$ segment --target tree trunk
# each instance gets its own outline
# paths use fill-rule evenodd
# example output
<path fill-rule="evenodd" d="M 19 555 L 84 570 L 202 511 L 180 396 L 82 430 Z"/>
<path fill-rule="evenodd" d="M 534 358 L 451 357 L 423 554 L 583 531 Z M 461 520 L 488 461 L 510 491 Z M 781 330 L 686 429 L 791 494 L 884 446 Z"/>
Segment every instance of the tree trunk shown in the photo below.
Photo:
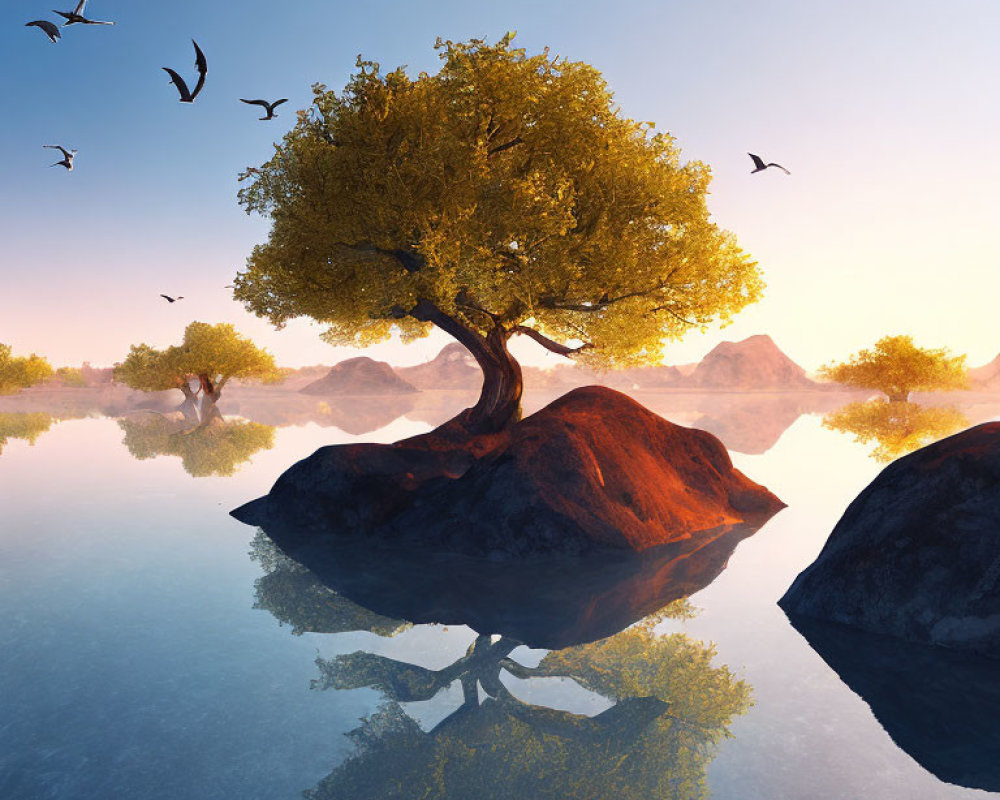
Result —
<path fill-rule="evenodd" d="M 523 380 L 520 366 L 507 349 L 508 332 L 498 325 L 491 330 L 480 346 L 468 348 L 485 374 L 480 396 L 475 406 L 468 410 L 466 424 L 471 433 L 493 433 L 501 431 L 521 418 L 521 400 L 523 392 Z"/>
<path fill-rule="evenodd" d="M 483 371 L 484 379 L 480 397 L 475 406 L 456 418 L 470 434 L 485 434 L 500 432 L 521 418 L 520 404 L 523 390 L 521 367 L 507 349 L 507 341 L 513 332 L 505 328 L 497 321 L 485 337 L 467 327 L 426 299 L 420 299 L 411 310 L 397 309 L 399 315 L 407 314 L 418 320 L 432 323 L 451 335 L 469 350 Z"/>
<path fill-rule="evenodd" d="M 909 391 L 905 391 L 901 392 L 887 392 L 889 402 L 896 403 L 896 402 L 903 403 L 907 402 Z"/>
<path fill-rule="evenodd" d="M 200 426 L 203 427 L 210 424 L 214 421 L 223 419 L 221 413 L 216 406 L 221 397 L 222 381 L 217 386 L 208 375 L 199 375 L 202 392 L 200 415 L 201 421 Z"/>
<path fill-rule="evenodd" d="M 196 394 L 191 388 L 187 381 L 183 381 L 178 387 L 184 396 L 184 401 L 178 408 L 184 416 L 185 421 L 192 425 L 199 425 L 199 416 L 198 412 Z"/>

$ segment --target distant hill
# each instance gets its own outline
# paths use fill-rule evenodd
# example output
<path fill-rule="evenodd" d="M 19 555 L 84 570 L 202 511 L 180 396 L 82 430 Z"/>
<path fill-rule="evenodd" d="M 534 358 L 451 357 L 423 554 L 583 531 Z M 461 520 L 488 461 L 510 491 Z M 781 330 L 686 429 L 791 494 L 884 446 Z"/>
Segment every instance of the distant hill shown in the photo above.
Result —
<path fill-rule="evenodd" d="M 968 373 L 972 390 L 991 391 L 1000 389 L 1000 355 L 999 355 L 984 366 L 969 369 Z"/>
<path fill-rule="evenodd" d="M 399 377 L 388 363 L 375 361 L 367 357 L 358 357 L 343 361 L 332 367 L 325 376 L 298 390 L 302 393 L 312 395 L 377 395 L 414 393 L 419 391 L 416 387 Z"/>
<path fill-rule="evenodd" d="M 820 385 L 806 377 L 805 371 L 781 351 L 768 335 L 755 335 L 738 342 L 722 342 L 703 358 L 690 375 L 682 377 L 678 385 L 686 388 L 710 391 L 716 390 L 733 391 L 797 391 L 819 389 Z"/>
<path fill-rule="evenodd" d="M 445 346 L 432 361 L 409 367 L 397 367 L 395 371 L 398 376 L 419 389 L 478 389 L 482 384 L 483 372 L 469 351 L 460 343 L 454 342 Z"/>

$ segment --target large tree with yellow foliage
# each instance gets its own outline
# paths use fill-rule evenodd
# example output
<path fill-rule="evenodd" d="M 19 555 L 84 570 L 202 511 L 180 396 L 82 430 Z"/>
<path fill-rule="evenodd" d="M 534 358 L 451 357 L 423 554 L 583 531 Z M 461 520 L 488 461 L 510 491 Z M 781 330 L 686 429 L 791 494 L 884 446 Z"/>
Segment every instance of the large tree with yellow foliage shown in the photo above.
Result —
<path fill-rule="evenodd" d="M 115 365 L 115 379 L 135 389 L 143 391 L 161 391 L 177 388 L 185 395 L 185 413 L 191 413 L 196 409 L 202 423 L 206 423 L 217 415 L 216 405 L 227 382 L 232 379 L 278 381 L 282 379 L 272 355 L 238 333 L 231 324 L 222 323 L 214 325 L 202 322 L 192 322 L 187 326 L 181 344 L 159 350 L 146 344 L 132 345 L 126 360 Z M 197 389 L 192 388 L 193 381 L 197 381 Z M 199 394 L 201 403 L 195 404 Z"/>
<path fill-rule="evenodd" d="M 877 342 L 873 349 L 864 349 L 853 355 L 848 362 L 826 365 L 819 370 L 820 378 L 853 387 L 878 390 L 886 394 L 890 402 L 906 402 L 910 393 L 916 391 L 938 391 L 969 388 L 964 355 L 952 356 L 946 348 L 930 349 L 917 347 L 910 336 L 885 336 Z"/>
<path fill-rule="evenodd" d="M 303 113 L 267 163 L 244 172 L 240 200 L 247 210 L 272 218 L 269 240 L 256 247 L 236 280 L 235 298 L 278 325 L 302 315 L 326 324 L 329 342 L 360 347 L 387 338 L 395 326 L 405 339 L 426 335 L 434 325 L 453 336 L 473 354 L 485 374 L 481 397 L 463 420 L 472 431 L 500 430 L 519 416 L 522 372 L 506 347 L 512 335 L 525 335 L 554 352 L 609 367 L 657 362 L 665 341 L 728 318 L 761 295 L 760 271 L 729 234 L 711 222 L 706 204 L 710 170 L 700 162 L 683 162 L 672 136 L 622 115 L 600 73 L 588 64 L 514 48 L 511 33 L 495 44 L 437 42 L 443 64 L 438 74 L 409 77 L 401 68 L 388 73 L 359 57 L 358 69 L 340 95 L 316 84 L 313 107 Z"/>

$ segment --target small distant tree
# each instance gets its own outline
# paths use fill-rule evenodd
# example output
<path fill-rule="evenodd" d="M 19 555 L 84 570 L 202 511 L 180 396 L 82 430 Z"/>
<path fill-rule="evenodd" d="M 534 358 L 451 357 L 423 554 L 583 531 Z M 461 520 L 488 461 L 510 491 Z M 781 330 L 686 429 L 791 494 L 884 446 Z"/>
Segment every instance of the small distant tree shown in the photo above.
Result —
<path fill-rule="evenodd" d="M 55 370 L 55 380 L 63 386 L 77 388 L 86 387 L 87 383 L 80 368 L 65 367 L 61 367 Z"/>
<path fill-rule="evenodd" d="M 946 348 L 934 349 L 919 348 L 913 344 L 911 336 L 885 336 L 878 341 L 873 349 L 865 349 L 852 356 L 847 363 L 825 365 L 818 372 L 822 379 L 858 388 L 873 389 L 883 392 L 891 402 L 906 402 L 912 391 L 939 391 L 968 389 L 969 385 L 964 355 L 952 356 Z"/>
<path fill-rule="evenodd" d="M 32 354 L 26 357 L 14 357 L 10 346 L 0 343 L 0 394 L 11 394 L 20 390 L 43 382 L 53 375 L 53 369 L 45 358 Z"/>
<path fill-rule="evenodd" d="M 232 325 L 224 323 L 213 325 L 201 322 L 192 322 L 186 329 L 182 343 L 160 351 L 146 344 L 132 345 L 127 359 L 115 366 L 115 380 L 142 391 L 161 391 L 176 388 L 183 393 L 185 400 L 183 407 L 186 415 L 196 411 L 199 424 L 206 424 L 219 416 L 216 405 L 226 384 L 233 378 L 274 382 L 282 379 L 272 355 L 238 333 Z"/>
<path fill-rule="evenodd" d="M 711 220 L 706 201 L 711 173 L 704 163 L 683 161 L 672 136 L 622 115 L 598 70 L 585 63 L 515 48 L 510 33 L 495 44 L 437 42 L 443 64 L 438 74 L 409 77 L 402 68 L 384 74 L 377 63 L 359 60 L 357 72 L 339 95 L 317 83 L 311 110 L 302 113 L 269 162 L 244 172 L 240 200 L 246 209 L 272 218 L 269 241 L 256 247 L 235 282 L 235 297 L 253 312 L 278 324 L 305 315 L 329 326 L 324 338 L 337 345 L 364 346 L 387 338 L 395 327 L 406 341 L 440 328 L 468 349 L 485 374 L 479 401 L 461 419 L 470 432 L 498 431 L 520 417 L 523 373 L 507 347 L 512 336 L 525 335 L 551 351 L 609 368 L 659 362 L 665 342 L 729 317 L 759 298 L 764 284 L 755 263 Z"/>

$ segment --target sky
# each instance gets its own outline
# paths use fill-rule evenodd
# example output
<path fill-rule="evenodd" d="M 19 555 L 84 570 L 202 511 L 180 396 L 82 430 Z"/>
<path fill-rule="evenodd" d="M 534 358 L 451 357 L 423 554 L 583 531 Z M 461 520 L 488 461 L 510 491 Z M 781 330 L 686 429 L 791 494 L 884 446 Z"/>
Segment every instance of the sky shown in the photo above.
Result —
<path fill-rule="evenodd" d="M 948 347 L 979 366 L 999 354 L 1000 221 L 1000 4 L 994 0 L 940 2 L 881 0 L 804 3 L 799 0 L 644 0 L 476 3 L 399 0 L 363 3 L 174 0 L 170 3 L 90 0 L 87 16 L 117 21 L 114 27 L 73 25 L 56 46 L 26 21 L 55 18 L 49 6 L 72 7 L 74 0 L 24 0 L 0 6 L 3 118 L 0 133 L 0 339 L 20 354 L 37 351 L 57 366 L 120 361 L 132 343 L 173 344 L 190 321 L 230 322 L 289 366 L 334 362 L 360 353 L 323 344 L 319 327 L 303 319 L 280 331 L 247 313 L 225 287 L 268 231 L 267 219 L 247 216 L 236 201 L 238 172 L 266 161 L 318 81 L 340 90 L 361 54 L 390 68 L 437 71 L 434 39 L 498 38 L 511 29 L 529 53 L 543 48 L 601 69 L 625 115 L 673 133 L 685 157 L 712 166 L 710 210 L 760 265 L 767 283 L 765 298 L 724 327 L 667 345 L 665 363 L 696 361 L 717 343 L 765 332 L 807 371 L 848 355 L 888 334 L 912 334 L 919 345 Z M 426 361 L 450 340 L 441 334 L 408 346 L 392 341 L 363 353 L 401 365 Z M 163 65 L 194 81 L 192 36 L 207 54 L 207 85 L 194 104 L 180 104 Z M 259 108 L 241 105 L 240 97 L 290 98 L 272 122 L 258 122 Z M 60 156 L 42 144 L 60 144 L 80 150 L 73 173 L 47 166 Z M 528 363 L 553 365 L 558 359 L 530 342 L 519 342 L 514 351 Z M 789 168 L 752 175 L 748 150 Z M 160 293 L 186 296 L 171 306 Z"/>

